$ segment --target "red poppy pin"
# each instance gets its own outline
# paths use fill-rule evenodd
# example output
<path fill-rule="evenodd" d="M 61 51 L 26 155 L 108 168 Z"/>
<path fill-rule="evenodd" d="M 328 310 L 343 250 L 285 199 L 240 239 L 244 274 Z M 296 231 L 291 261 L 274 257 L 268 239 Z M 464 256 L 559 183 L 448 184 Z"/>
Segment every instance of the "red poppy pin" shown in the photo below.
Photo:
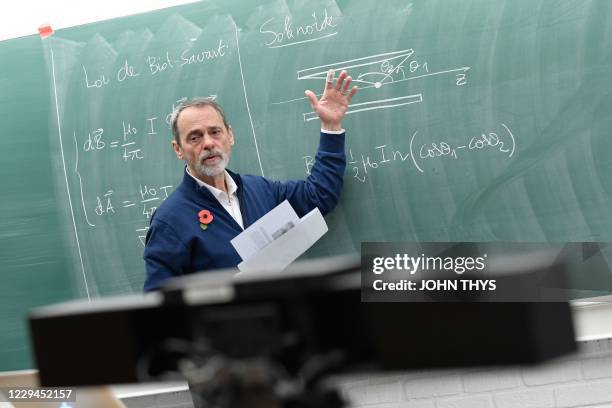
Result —
<path fill-rule="evenodd" d="M 203 209 L 205 210 L 201 210 L 198 214 L 200 223 L 200 226 L 202 230 L 206 230 L 208 228 L 208 224 L 212 222 L 214 218 L 212 213 L 208 210 Z"/>

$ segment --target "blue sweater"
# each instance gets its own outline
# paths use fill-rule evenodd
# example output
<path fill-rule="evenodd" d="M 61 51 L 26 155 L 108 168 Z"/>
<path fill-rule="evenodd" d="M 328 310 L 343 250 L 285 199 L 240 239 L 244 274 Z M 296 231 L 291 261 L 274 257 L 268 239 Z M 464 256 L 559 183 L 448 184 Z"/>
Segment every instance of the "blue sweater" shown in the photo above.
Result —
<path fill-rule="evenodd" d="M 207 188 L 199 186 L 193 178 L 185 172 L 182 182 L 157 209 L 152 217 L 147 235 L 144 256 L 146 268 L 145 292 L 157 289 L 169 278 L 207 270 L 236 267 L 242 260 L 231 244 L 231 240 L 243 231 L 236 221 L 223 207 Z M 316 207 L 324 214 L 330 212 L 338 202 L 342 186 L 346 160 L 344 149 L 345 135 L 331 135 L 322 133 L 314 164 L 306 180 L 296 180 L 285 182 L 271 181 L 262 177 L 250 175 L 240 175 L 227 171 L 238 186 L 237 193 L 245 229 L 286 199 L 301 217 Z M 204 209 L 209 210 L 214 218 L 205 231 L 201 228 L 198 213 Z"/>

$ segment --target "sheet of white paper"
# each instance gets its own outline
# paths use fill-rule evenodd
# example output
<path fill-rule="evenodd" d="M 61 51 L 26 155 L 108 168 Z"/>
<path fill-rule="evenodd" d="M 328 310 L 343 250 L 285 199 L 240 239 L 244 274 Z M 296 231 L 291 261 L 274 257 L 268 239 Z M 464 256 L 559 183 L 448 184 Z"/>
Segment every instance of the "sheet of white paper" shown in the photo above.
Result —
<path fill-rule="evenodd" d="M 250 258 L 240 263 L 238 267 L 242 273 L 257 272 L 276 273 L 282 271 L 291 263 L 301 255 L 326 233 L 328 229 L 324 219 L 319 210 L 315 208 L 296 223 L 294 228 L 289 230 L 278 238 L 262 249 L 253 254 Z"/>
<path fill-rule="evenodd" d="M 299 222 L 299 218 L 287 200 L 286 200 L 273 209 L 230 241 L 242 259 L 246 260 L 294 227 Z"/>

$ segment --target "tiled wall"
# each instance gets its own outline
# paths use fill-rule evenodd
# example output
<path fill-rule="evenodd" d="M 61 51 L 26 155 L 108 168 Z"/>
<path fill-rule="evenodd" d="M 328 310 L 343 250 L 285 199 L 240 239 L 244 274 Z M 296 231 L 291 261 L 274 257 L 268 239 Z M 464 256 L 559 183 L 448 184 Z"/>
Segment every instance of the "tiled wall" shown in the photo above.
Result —
<path fill-rule="evenodd" d="M 580 343 L 579 352 L 535 367 L 517 367 L 443 370 L 427 370 L 393 375 L 365 377 L 350 379 L 340 385 L 345 397 L 351 401 L 351 406 L 358 408 L 540 408 L 569 408 L 579 407 L 612 408 L 612 339 Z"/>
<path fill-rule="evenodd" d="M 337 381 L 338 387 L 354 408 L 573 408 L 577 407 L 612 408 L 612 339 L 581 342 L 579 352 L 536 367 L 517 367 L 408 371 L 410 372 L 376 375 L 362 375 L 342 378 Z M 192 408 L 189 392 L 172 392 L 174 393 L 134 397 L 123 400 L 128 408 Z"/>

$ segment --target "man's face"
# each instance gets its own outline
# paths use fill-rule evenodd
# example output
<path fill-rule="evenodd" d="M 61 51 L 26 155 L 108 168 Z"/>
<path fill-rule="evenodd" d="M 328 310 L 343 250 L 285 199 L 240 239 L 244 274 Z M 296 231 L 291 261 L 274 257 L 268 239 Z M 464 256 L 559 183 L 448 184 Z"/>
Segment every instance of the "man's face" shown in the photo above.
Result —
<path fill-rule="evenodd" d="M 221 115 L 213 108 L 209 106 L 197 107 L 193 106 L 184 109 L 178 118 L 177 127 L 181 141 L 180 145 L 173 140 L 172 144 L 178 158 L 186 161 L 191 173 L 202 181 L 212 184 L 213 180 L 223 175 L 231 154 L 231 147 L 234 143 L 232 130 L 225 127 Z"/>

